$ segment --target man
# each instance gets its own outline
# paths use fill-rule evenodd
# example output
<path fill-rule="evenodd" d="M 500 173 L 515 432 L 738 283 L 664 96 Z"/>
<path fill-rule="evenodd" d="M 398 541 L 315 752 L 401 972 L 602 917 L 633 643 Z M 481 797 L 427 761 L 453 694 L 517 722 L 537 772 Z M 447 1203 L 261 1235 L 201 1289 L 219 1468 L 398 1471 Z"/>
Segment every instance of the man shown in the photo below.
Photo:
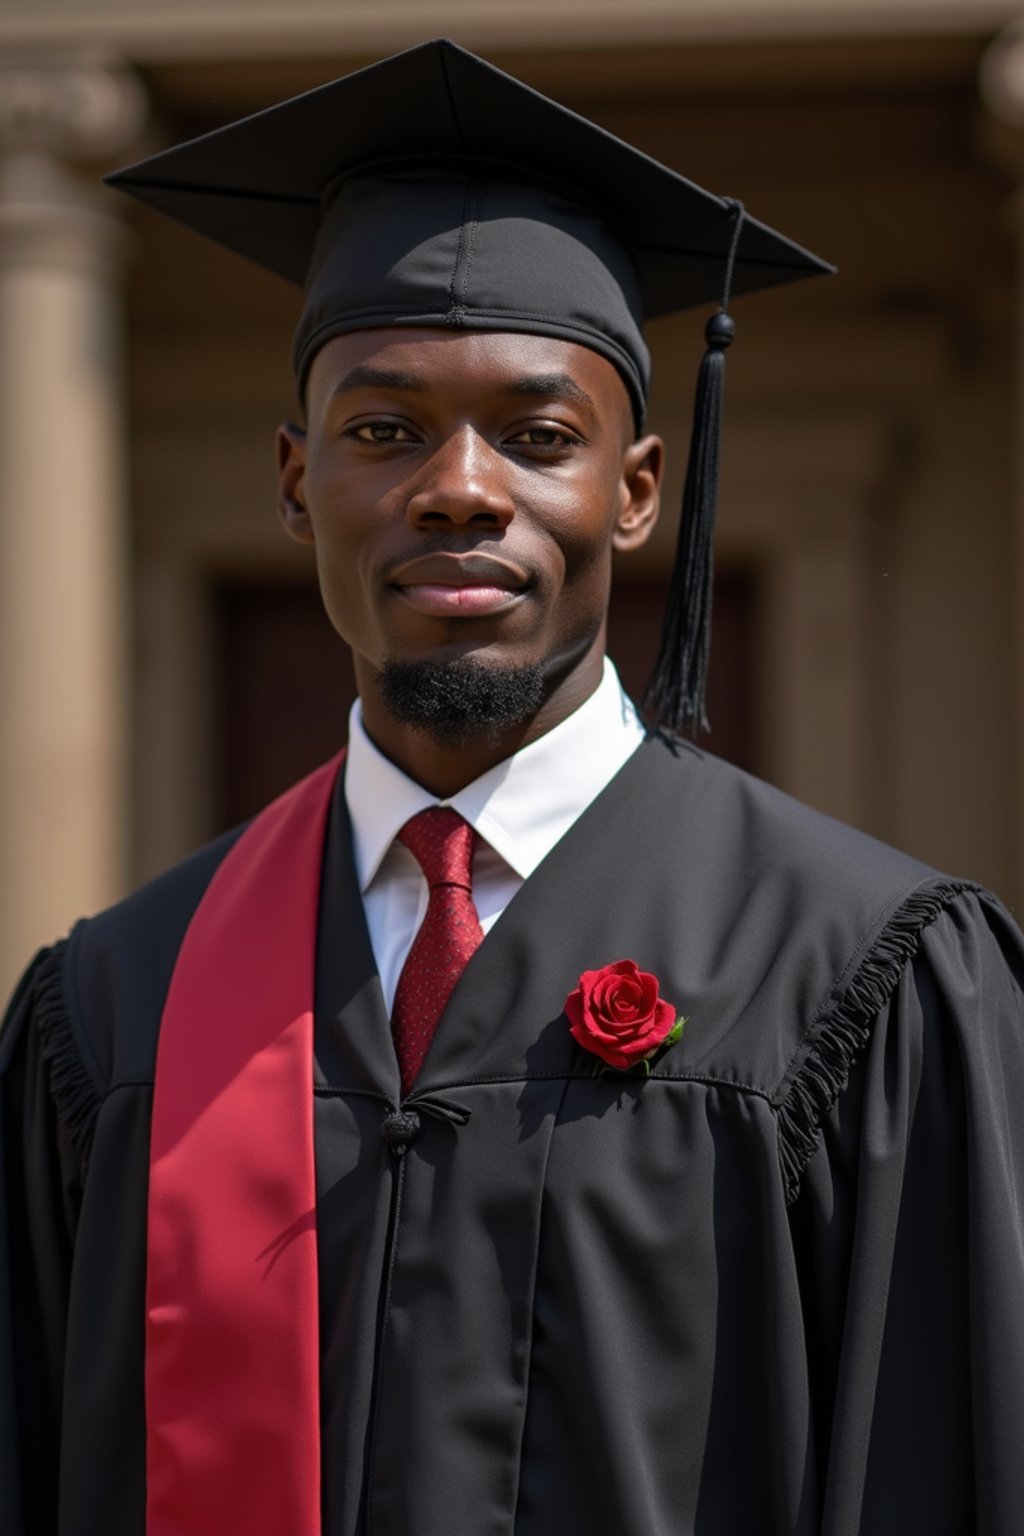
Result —
<path fill-rule="evenodd" d="M 7 1531 L 114 1536 L 595 1532 L 595 1536 L 1017 1532 L 1024 1507 L 1024 1323 L 1022 955 L 1018 933 L 992 898 L 811 813 L 662 728 L 645 732 L 603 655 L 611 553 L 641 545 L 657 516 L 663 445 L 642 429 L 647 367 L 638 320 L 668 302 L 702 299 L 821 266 L 780 238 L 448 44 L 432 44 L 123 174 L 121 183 L 283 272 L 310 269 L 295 359 L 306 424 L 278 436 L 284 527 L 314 549 L 327 613 L 354 653 L 360 693 L 346 758 L 37 959 L 16 996 L 2 1040 L 5 1249 L 0 1257 L 0 1487 Z M 650 700 L 657 720 L 700 720 L 719 360 L 730 327 L 713 321 L 695 431 L 678 599 Z"/>

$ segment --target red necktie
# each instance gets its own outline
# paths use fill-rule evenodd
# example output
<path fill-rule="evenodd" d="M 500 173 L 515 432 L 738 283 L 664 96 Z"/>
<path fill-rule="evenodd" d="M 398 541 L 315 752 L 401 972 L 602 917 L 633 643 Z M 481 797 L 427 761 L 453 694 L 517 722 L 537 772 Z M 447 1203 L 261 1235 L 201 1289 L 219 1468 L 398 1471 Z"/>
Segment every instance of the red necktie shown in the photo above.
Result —
<path fill-rule="evenodd" d="M 409 1093 L 421 1068 L 445 1006 L 464 967 L 484 937 L 471 889 L 471 864 L 477 834 L 459 814 L 450 808 L 433 807 L 411 818 L 398 834 L 399 840 L 415 855 L 429 886 L 429 898 L 425 917 L 416 935 L 399 978 L 392 1011 L 392 1031 L 400 1069 L 403 1097 Z"/>

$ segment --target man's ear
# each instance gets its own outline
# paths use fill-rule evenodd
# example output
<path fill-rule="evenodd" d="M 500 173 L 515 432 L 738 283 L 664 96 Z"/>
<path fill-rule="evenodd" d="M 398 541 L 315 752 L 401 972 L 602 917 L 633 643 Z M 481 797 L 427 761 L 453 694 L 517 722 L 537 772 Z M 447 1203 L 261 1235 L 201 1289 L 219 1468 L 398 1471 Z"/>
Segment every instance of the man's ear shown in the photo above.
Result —
<path fill-rule="evenodd" d="M 284 527 L 289 536 L 301 543 L 312 543 L 314 539 L 312 523 L 306 506 L 304 481 L 306 454 L 306 432 L 292 423 L 283 423 L 277 428 L 276 445 L 278 472 L 278 511 Z"/>
<path fill-rule="evenodd" d="M 620 507 L 612 537 L 613 548 L 620 553 L 636 549 L 646 542 L 657 521 L 660 508 L 660 493 L 665 457 L 663 440 L 654 435 L 647 435 L 628 444 L 623 457 Z"/>

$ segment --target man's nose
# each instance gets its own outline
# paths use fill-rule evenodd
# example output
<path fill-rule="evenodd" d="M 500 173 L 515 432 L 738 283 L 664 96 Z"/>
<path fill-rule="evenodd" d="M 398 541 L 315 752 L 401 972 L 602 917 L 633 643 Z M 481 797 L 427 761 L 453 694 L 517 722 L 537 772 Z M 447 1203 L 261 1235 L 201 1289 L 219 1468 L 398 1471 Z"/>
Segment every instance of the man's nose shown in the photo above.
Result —
<path fill-rule="evenodd" d="M 516 513 L 508 487 L 508 465 L 503 455 L 470 427 L 466 426 L 446 438 L 431 456 L 408 503 L 407 516 L 411 525 L 420 528 L 439 528 L 449 524 L 499 530 L 507 526 Z"/>

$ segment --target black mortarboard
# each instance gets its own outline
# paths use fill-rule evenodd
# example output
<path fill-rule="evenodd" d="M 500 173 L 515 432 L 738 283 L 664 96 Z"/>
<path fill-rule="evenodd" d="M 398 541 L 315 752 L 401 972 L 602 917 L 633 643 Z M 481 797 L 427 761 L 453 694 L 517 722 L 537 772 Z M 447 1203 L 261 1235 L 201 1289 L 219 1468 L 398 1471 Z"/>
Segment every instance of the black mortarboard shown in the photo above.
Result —
<path fill-rule="evenodd" d="M 430 325 L 549 334 L 590 346 L 617 366 L 641 422 L 649 383 L 649 359 L 641 329 L 643 321 L 686 307 L 717 301 L 698 389 L 680 540 L 660 659 L 645 701 L 653 717 L 675 730 L 703 724 L 723 352 L 733 337 L 728 296 L 832 270 L 803 249 L 630 146 L 449 41 L 422 45 L 110 175 L 108 182 L 305 288 L 307 298 L 295 337 L 294 362 L 301 395 L 312 358 L 327 339 L 342 332 L 394 325 Z"/>

